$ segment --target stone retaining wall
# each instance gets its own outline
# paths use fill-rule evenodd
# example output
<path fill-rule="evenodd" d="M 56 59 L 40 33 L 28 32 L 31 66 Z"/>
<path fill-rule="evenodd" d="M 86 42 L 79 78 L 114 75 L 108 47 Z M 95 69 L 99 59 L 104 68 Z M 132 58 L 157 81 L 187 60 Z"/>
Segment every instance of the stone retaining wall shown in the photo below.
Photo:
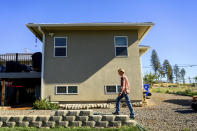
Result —
<path fill-rule="evenodd" d="M 88 127 L 119 127 L 123 125 L 129 125 L 134 126 L 136 125 L 136 121 L 132 120 L 129 119 L 129 116 L 125 115 L 94 115 L 92 110 L 59 110 L 55 112 L 55 115 L 51 116 L 41 115 L 35 116 L 21 116 L 23 115 L 17 116 L 0 116 L 0 127 L 13 127 L 17 126 L 26 127 L 47 127 L 52 128 L 57 126 L 70 127 L 79 127 L 83 126 Z"/>

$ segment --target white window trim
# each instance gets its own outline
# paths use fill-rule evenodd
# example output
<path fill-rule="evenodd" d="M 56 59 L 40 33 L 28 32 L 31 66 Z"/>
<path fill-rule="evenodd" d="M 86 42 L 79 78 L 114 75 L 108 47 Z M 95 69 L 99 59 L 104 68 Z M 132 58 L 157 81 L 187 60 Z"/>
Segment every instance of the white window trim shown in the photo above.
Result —
<path fill-rule="evenodd" d="M 78 90 L 78 86 L 74 85 L 66 85 L 68 86 L 62 85 L 56 85 L 55 90 L 55 94 L 58 95 L 78 95 L 79 94 Z M 68 93 L 68 88 L 70 86 L 76 86 L 77 88 L 77 93 Z M 58 87 L 66 87 L 66 91 L 67 93 L 58 93 L 57 90 Z"/>
<path fill-rule="evenodd" d="M 129 55 L 128 50 L 128 36 L 114 36 L 114 45 L 115 57 L 128 57 Z M 116 53 L 116 47 L 125 47 L 127 48 L 127 55 L 123 56 L 117 56 Z M 123 46 L 122 44 L 122 46 L 120 45 L 117 46 L 116 43 L 115 38 L 118 37 L 126 37 L 127 43 L 127 45 Z"/>
<path fill-rule="evenodd" d="M 119 93 L 118 90 L 118 86 L 121 86 L 119 85 L 106 85 L 104 86 L 105 90 L 105 94 L 118 94 Z M 107 86 L 116 86 L 116 92 L 107 92 Z"/>
<path fill-rule="evenodd" d="M 68 37 L 54 37 L 54 57 L 67 57 L 67 50 L 68 46 L 67 45 L 68 45 L 67 40 Z M 55 53 L 55 49 L 56 47 L 59 48 L 66 48 L 66 56 L 56 56 Z M 66 46 L 59 46 L 55 46 L 55 38 L 65 38 L 66 39 Z"/>

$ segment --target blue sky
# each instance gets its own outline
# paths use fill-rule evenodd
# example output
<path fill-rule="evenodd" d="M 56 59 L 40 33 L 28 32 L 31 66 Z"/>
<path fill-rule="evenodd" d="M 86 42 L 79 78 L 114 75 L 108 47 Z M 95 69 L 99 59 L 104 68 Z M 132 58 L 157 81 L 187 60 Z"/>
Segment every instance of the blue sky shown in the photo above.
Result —
<path fill-rule="evenodd" d="M 99 22 L 153 22 L 156 24 L 153 28 L 141 43 L 143 45 L 148 45 L 152 47 L 150 51 L 142 57 L 143 66 L 150 66 L 150 58 L 152 49 L 156 49 L 162 64 L 164 59 L 168 59 L 172 65 L 177 64 L 181 66 L 188 65 L 197 65 L 196 55 L 197 45 L 197 25 L 196 27 L 197 19 L 197 0 L 55 0 L 35 0 L 31 1 L 21 0 L 2 0 L 0 6 L 0 53 L 17 52 L 25 52 L 25 48 L 28 48 L 30 52 L 41 51 L 41 43 L 35 41 L 35 36 L 26 28 L 25 24 L 30 23 L 64 23 Z M 193 67 L 186 67 L 186 78 L 197 76 L 197 66 Z M 144 73 L 151 71 L 151 68 L 143 68 Z"/>

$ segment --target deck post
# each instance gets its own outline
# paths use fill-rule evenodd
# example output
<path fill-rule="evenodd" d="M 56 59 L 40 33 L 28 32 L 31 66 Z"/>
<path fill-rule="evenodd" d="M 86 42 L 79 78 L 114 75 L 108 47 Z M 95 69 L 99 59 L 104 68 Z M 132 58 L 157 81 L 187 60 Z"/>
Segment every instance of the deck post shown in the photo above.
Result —
<path fill-rule="evenodd" d="M 3 80 L 2 90 L 1 97 L 1 106 L 4 106 L 5 104 L 5 80 Z"/>

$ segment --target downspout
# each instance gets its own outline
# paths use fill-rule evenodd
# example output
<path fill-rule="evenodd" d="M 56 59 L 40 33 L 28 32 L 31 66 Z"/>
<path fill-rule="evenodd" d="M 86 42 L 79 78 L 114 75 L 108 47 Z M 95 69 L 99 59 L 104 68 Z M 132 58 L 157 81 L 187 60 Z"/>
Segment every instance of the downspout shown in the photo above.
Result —
<path fill-rule="evenodd" d="M 138 51 L 139 55 L 139 59 L 140 69 L 140 75 L 141 79 L 142 91 L 142 102 L 144 102 L 143 95 L 143 79 L 142 66 L 141 58 L 139 50 Z M 138 39 L 138 46 L 140 42 L 139 41 Z M 139 49 L 139 46 L 138 47 Z"/>
<path fill-rule="evenodd" d="M 41 74 L 41 99 L 43 99 L 43 95 L 44 81 L 44 55 L 45 41 L 45 34 L 39 25 L 38 29 L 42 34 L 43 35 L 42 42 L 43 43 L 42 48 L 42 61 Z"/>

